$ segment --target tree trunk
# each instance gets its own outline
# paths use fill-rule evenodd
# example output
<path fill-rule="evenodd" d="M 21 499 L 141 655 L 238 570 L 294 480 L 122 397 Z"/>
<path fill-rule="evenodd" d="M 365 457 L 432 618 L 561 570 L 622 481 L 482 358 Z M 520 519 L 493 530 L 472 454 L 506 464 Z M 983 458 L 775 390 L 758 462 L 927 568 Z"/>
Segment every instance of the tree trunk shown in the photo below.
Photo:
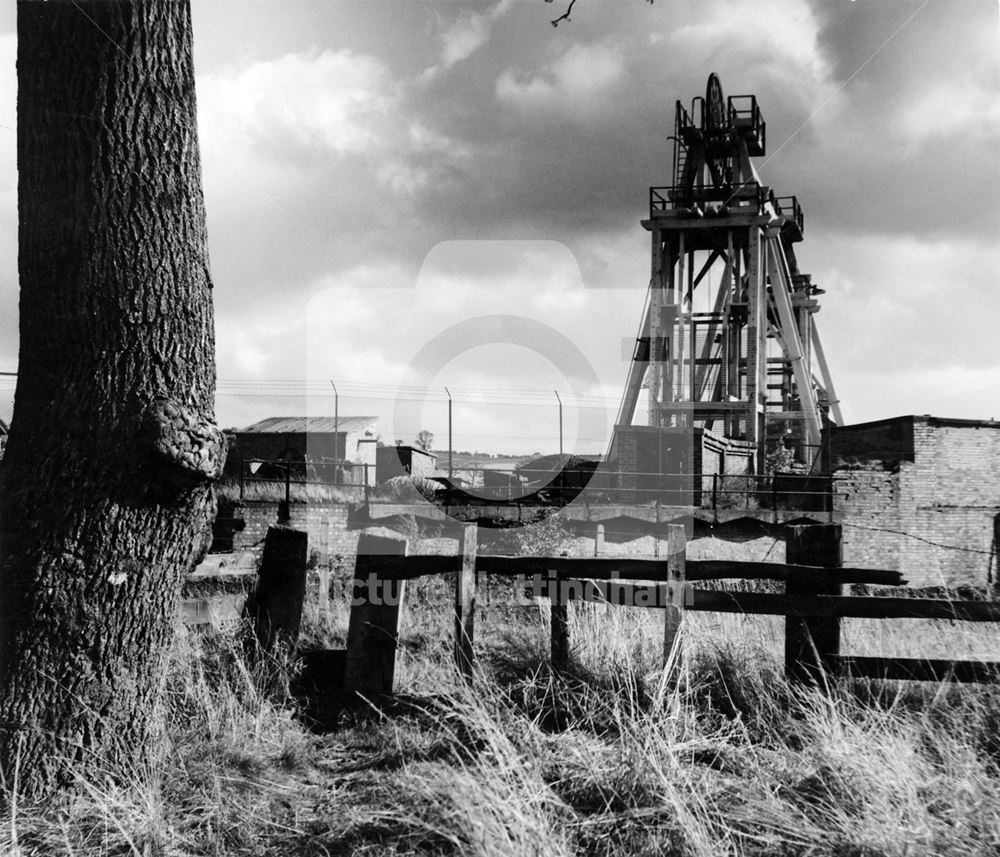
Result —
<path fill-rule="evenodd" d="M 114 771 L 119 761 L 136 758 L 147 741 L 184 576 L 205 552 L 215 503 L 211 482 L 221 472 L 226 443 L 213 422 L 214 334 L 197 134 L 190 12 L 188 0 L 18 0 L 18 108 L 20 356 L 13 422 L 0 478 L 0 765 L 10 785 L 17 761 L 22 794 L 38 796 L 66 782 L 70 768 Z"/>

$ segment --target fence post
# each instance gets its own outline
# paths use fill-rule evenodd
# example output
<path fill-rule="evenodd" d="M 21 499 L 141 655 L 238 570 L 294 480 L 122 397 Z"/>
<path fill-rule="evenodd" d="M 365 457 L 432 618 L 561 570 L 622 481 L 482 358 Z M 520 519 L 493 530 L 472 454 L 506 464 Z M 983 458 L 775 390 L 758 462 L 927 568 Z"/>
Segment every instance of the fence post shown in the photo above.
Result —
<path fill-rule="evenodd" d="M 323 517 L 321 521 L 321 536 L 322 558 L 318 567 L 319 587 L 319 601 L 320 613 L 324 619 L 328 619 L 330 614 L 329 596 L 331 553 L 329 544 L 330 522 L 329 517 Z"/>
<path fill-rule="evenodd" d="M 661 556 L 661 539 L 659 534 L 661 529 L 660 527 L 661 517 L 660 501 L 658 497 L 655 504 L 655 513 L 656 535 L 653 544 L 653 549 L 654 559 L 659 559 Z M 669 532 L 669 525 L 668 527 L 668 534 Z"/>
<path fill-rule="evenodd" d="M 359 538 L 354 578 L 351 590 L 352 598 L 345 657 L 344 690 L 347 694 L 355 693 L 372 700 L 392 693 L 400 613 L 406 581 L 384 578 L 378 573 L 381 557 L 387 555 L 406 555 L 408 545 L 405 541 L 362 533 Z"/>
<path fill-rule="evenodd" d="M 605 533 L 605 525 L 601 523 L 596 524 L 595 541 L 595 557 L 599 557 L 604 553 Z"/>
<path fill-rule="evenodd" d="M 247 604 L 247 613 L 252 621 L 256 638 L 261 648 L 266 651 L 271 650 L 280 640 L 293 648 L 298 640 L 306 585 L 308 554 L 308 533 L 284 526 L 270 526 L 267 532 L 256 589 Z"/>
<path fill-rule="evenodd" d="M 550 600 L 551 636 L 551 662 L 554 670 L 563 670 L 569 665 L 569 644 L 568 613 L 569 607 L 568 600 L 563 598 L 564 592 L 560 581 L 554 572 L 550 571 L 548 577 L 548 592 Z"/>
<path fill-rule="evenodd" d="M 675 645 L 679 645 L 679 633 L 681 625 L 684 594 L 686 547 L 685 529 L 683 524 L 668 524 L 667 561 L 668 583 L 666 588 L 668 595 L 665 605 L 664 652 L 664 665 L 668 664 Z M 680 666 L 681 654 L 679 650 L 675 663 Z"/>
<path fill-rule="evenodd" d="M 840 652 L 840 617 L 785 617 L 785 674 L 791 680 L 802 682 L 814 682 L 821 679 L 823 672 L 835 672 Z M 838 523 L 789 526 L 786 549 L 786 561 L 790 564 L 819 566 L 825 568 L 839 568 L 842 562 L 841 527 Z M 830 582 L 789 579 L 786 583 L 786 593 L 793 603 L 794 596 L 843 595 L 843 585 L 838 582 Z"/>
<path fill-rule="evenodd" d="M 718 473 L 712 473 L 712 499 L 713 517 L 715 522 L 718 523 L 718 507 L 717 503 L 718 487 Z"/>
<path fill-rule="evenodd" d="M 465 681 L 471 681 L 474 667 L 474 618 L 476 595 L 476 576 L 477 524 L 468 524 L 463 527 L 459 545 L 459 555 L 461 564 L 457 574 L 455 594 L 455 630 L 454 653 L 456 663 Z"/>
<path fill-rule="evenodd" d="M 994 516 L 993 523 L 993 550 L 994 556 L 997 560 L 997 566 L 996 573 L 991 577 L 988 571 L 987 582 L 996 587 L 1000 582 L 1000 512 Z"/>
<path fill-rule="evenodd" d="M 279 502 L 278 517 L 279 523 L 286 524 L 290 523 L 291 519 L 290 494 L 290 470 L 286 459 L 284 462 L 285 490 L 284 501 Z"/>

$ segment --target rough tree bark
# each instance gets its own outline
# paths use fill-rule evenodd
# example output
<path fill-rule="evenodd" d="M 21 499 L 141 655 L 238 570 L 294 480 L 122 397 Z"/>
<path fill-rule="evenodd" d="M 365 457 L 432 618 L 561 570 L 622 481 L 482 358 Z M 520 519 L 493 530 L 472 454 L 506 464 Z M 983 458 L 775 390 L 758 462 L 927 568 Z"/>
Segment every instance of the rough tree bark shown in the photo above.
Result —
<path fill-rule="evenodd" d="M 65 782 L 70 765 L 114 770 L 119 761 L 137 756 L 147 739 L 183 577 L 201 557 L 214 508 L 211 482 L 221 471 L 226 445 L 214 422 L 214 331 L 197 135 L 189 0 L 18 0 L 18 107 L 20 355 L 14 414 L 0 485 L 0 766 L 10 784 L 17 759 L 22 794 L 41 795 Z"/>

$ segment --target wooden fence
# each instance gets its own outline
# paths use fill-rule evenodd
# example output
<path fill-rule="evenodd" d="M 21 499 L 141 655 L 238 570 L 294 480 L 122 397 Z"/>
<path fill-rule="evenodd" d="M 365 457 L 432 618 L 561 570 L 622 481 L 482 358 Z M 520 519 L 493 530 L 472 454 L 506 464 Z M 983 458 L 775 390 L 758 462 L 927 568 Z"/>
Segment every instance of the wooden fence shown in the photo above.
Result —
<path fill-rule="evenodd" d="M 474 661 L 474 627 L 477 577 L 483 574 L 523 577 L 534 593 L 551 601 L 551 649 L 553 666 L 564 669 L 570 658 L 569 602 L 577 598 L 598 598 L 613 603 L 664 610 L 664 661 L 676 645 L 684 611 L 785 616 L 785 671 L 792 681 L 817 681 L 824 673 L 889 679 L 991 681 L 1000 676 L 1000 664 L 974 661 L 848 656 L 841 654 L 840 620 L 845 617 L 946 619 L 979 622 L 1000 622 L 1000 602 L 889 596 L 849 596 L 843 590 L 849 584 L 900 586 L 906 583 L 898 571 L 842 567 L 840 524 L 789 526 L 785 563 L 686 560 L 684 526 L 670 524 L 664 559 L 477 556 L 477 526 L 464 527 L 457 556 L 407 556 L 405 542 L 362 535 L 359 545 L 343 689 L 370 698 L 391 693 L 401 604 L 407 580 L 433 574 L 456 574 L 454 659 L 464 676 L 471 677 Z M 727 579 L 784 581 L 785 592 L 779 594 L 698 589 L 695 582 Z"/>

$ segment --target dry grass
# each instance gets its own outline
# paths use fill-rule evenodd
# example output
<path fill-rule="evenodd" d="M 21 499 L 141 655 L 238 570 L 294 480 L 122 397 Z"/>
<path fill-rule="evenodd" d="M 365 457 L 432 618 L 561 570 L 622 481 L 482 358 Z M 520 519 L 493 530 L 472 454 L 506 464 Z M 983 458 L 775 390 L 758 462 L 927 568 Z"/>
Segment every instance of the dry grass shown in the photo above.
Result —
<path fill-rule="evenodd" d="M 252 501 L 282 502 L 286 497 L 286 486 L 283 480 L 265 480 L 249 479 L 244 482 L 241 495 L 241 486 L 239 480 L 230 477 L 221 480 L 217 483 L 216 492 L 219 499 L 236 502 L 241 500 Z M 363 487 L 337 486 L 315 482 L 293 482 L 288 485 L 288 495 L 291 501 L 297 503 L 357 503 L 364 499 L 364 491 Z"/>
<path fill-rule="evenodd" d="M 356 504 L 363 502 L 367 497 L 372 500 L 385 502 L 425 504 L 443 489 L 435 481 L 422 477 L 399 476 L 390 479 L 378 486 L 369 488 L 367 495 L 364 486 L 335 485 L 319 482 L 291 481 L 288 486 L 288 496 L 293 503 L 333 503 Z M 216 491 L 219 499 L 231 501 L 257 501 L 280 502 L 286 499 L 286 486 L 283 480 L 246 479 L 242 486 L 237 478 L 227 477 L 217 484 Z"/>
<path fill-rule="evenodd" d="M 1000 689 L 846 682 L 821 692 L 791 688 L 780 670 L 781 620 L 704 614 L 686 618 L 684 662 L 669 676 L 660 670 L 661 613 L 574 604 L 572 670 L 555 676 L 548 667 L 546 612 L 533 604 L 511 606 L 501 585 L 488 589 L 477 624 L 480 662 L 473 689 L 459 683 L 450 664 L 450 590 L 442 581 L 426 580 L 410 586 L 396 680 L 411 705 L 387 717 L 364 711 L 348 716 L 336 734 L 310 735 L 296 719 L 287 688 L 292 664 L 277 658 L 250 666 L 240 648 L 224 641 L 207 647 L 180 639 L 167 677 L 161 719 L 163 735 L 156 752 L 101 782 L 83 781 L 66 799 L 42 807 L 16 806 L 0 820 L 2 853 L 60 855 L 440 854 L 485 855 L 966 855 L 995 853 L 1000 844 Z M 918 623 L 900 645 L 905 649 L 950 639 L 952 656 L 1000 655 L 989 632 L 961 635 L 948 623 Z M 347 611 L 337 603 L 326 618 L 313 608 L 309 637 L 342 641 Z M 846 637 L 852 651 L 886 652 L 887 632 L 850 622 Z"/>

